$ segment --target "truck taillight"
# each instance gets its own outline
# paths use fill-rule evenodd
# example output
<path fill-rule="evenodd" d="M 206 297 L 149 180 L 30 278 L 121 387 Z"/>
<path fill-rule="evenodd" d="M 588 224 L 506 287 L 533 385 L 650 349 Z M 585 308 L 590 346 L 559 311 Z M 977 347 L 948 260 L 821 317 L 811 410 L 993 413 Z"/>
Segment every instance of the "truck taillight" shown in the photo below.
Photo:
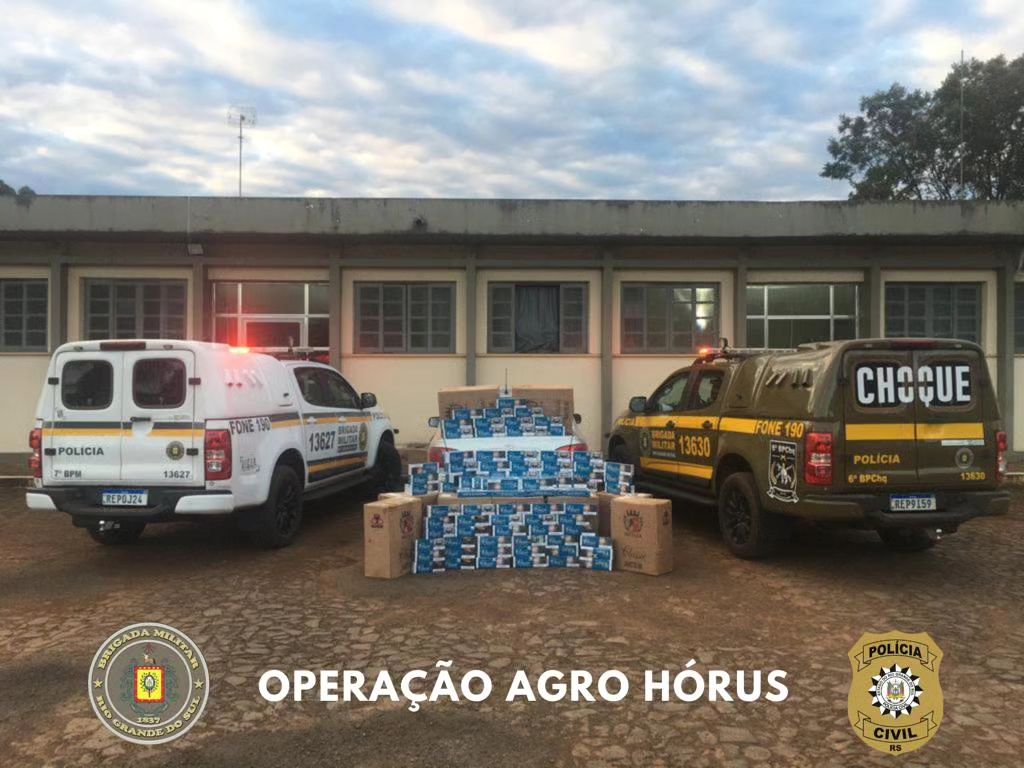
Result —
<path fill-rule="evenodd" d="M 29 467 L 34 478 L 42 478 L 42 429 L 36 428 L 31 430 L 29 437 L 29 446 L 31 450 L 31 454 L 28 461 Z"/>
<path fill-rule="evenodd" d="M 429 448 L 428 453 L 428 462 L 435 462 L 443 466 L 445 459 L 445 454 L 453 450 L 448 448 L 439 446 L 434 446 Z"/>
<path fill-rule="evenodd" d="M 204 448 L 205 470 L 205 477 L 206 481 L 230 479 L 232 466 L 231 438 L 229 430 L 221 429 L 208 430 L 205 433 Z"/>
<path fill-rule="evenodd" d="M 831 433 L 810 432 L 806 434 L 804 448 L 804 479 L 807 484 L 823 486 L 832 484 L 833 476 L 833 438 Z"/>
<path fill-rule="evenodd" d="M 998 431 L 996 435 L 997 452 L 996 457 L 996 475 L 997 481 L 1002 482 L 1005 478 L 1007 467 L 1007 460 L 1006 456 L 1008 447 L 1007 436 L 1004 431 Z"/>

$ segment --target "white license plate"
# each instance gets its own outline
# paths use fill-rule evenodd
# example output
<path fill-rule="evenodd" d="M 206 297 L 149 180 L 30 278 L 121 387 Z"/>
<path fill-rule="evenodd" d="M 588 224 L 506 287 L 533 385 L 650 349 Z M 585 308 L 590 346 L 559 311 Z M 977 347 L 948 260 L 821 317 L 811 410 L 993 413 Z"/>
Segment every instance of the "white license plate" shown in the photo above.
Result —
<path fill-rule="evenodd" d="M 102 505 L 107 506 L 146 506 L 148 502 L 148 492 L 144 490 L 110 490 L 102 492 L 101 501 Z"/>
<path fill-rule="evenodd" d="M 890 495 L 890 511 L 898 512 L 901 511 L 933 511 L 937 509 L 935 494 L 910 494 L 906 495 Z"/>

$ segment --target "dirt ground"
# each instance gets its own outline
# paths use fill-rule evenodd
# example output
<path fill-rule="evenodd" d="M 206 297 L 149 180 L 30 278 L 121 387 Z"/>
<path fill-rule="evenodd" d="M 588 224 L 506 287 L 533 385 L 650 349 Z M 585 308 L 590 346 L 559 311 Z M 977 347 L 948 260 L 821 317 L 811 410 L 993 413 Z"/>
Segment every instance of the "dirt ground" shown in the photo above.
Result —
<path fill-rule="evenodd" d="M 709 512 L 677 505 L 674 517 L 676 571 L 663 577 L 558 570 L 455 573 L 373 582 L 362 577 L 360 506 L 346 500 L 316 504 L 296 545 L 281 551 L 258 550 L 226 524 L 154 526 L 131 548 L 97 546 L 60 513 L 29 513 L 15 488 L 0 488 L 0 761 L 7 765 L 123 765 L 145 762 L 146 766 L 441 766 L 894 765 L 857 740 L 847 720 L 848 651 L 863 631 L 928 631 L 944 650 L 945 719 L 932 742 L 902 760 L 902 765 L 1018 765 L 1024 734 L 1024 494 L 1018 489 L 1010 516 L 970 522 L 927 554 L 897 555 L 885 550 L 871 532 L 801 529 L 780 558 L 761 562 L 742 562 L 725 553 Z M 116 629 L 140 621 L 158 621 L 180 628 L 199 644 L 209 664 L 212 692 L 201 722 L 183 738 L 167 745 L 142 747 L 118 740 L 97 721 L 87 700 L 86 673 L 94 651 Z M 371 678 L 383 667 L 398 677 L 411 668 L 431 668 L 438 659 L 452 659 L 456 669 L 483 668 L 495 679 L 495 693 L 485 703 L 428 703 L 416 714 L 397 703 L 266 703 L 257 692 L 257 679 L 266 668 L 360 669 Z M 679 670 L 693 657 L 704 668 L 786 670 L 790 696 L 783 703 L 644 703 L 642 693 L 643 670 Z M 537 673 L 547 669 L 624 670 L 634 689 L 622 703 L 505 703 L 503 693 L 517 668 Z"/>

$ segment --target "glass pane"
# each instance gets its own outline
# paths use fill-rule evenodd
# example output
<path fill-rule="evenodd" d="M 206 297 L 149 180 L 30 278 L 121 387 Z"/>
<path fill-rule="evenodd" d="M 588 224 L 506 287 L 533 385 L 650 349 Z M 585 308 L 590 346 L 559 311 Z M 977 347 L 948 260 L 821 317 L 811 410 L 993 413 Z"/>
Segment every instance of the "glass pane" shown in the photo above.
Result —
<path fill-rule="evenodd" d="M 323 378 L 323 388 L 327 395 L 327 406 L 332 407 L 357 410 L 360 406 L 358 396 L 348 383 L 339 375 L 340 374 L 320 368 L 320 374 Z"/>
<path fill-rule="evenodd" d="M 795 284 L 793 285 L 771 285 L 767 287 L 767 315 L 829 315 L 829 286 L 817 284 Z"/>
<path fill-rule="evenodd" d="M 238 321 L 236 318 L 216 318 L 214 341 L 227 344 L 234 346 L 238 346 L 238 335 L 237 331 Z"/>
<path fill-rule="evenodd" d="M 326 283 L 310 283 L 308 287 L 309 293 L 309 314 L 323 314 L 325 315 L 329 313 L 329 285 Z"/>
<path fill-rule="evenodd" d="M 247 321 L 245 325 L 245 345 L 252 347 L 281 347 L 285 348 L 299 346 L 301 337 L 301 324 L 296 321 Z"/>
<path fill-rule="evenodd" d="M 320 347 L 325 348 L 329 347 L 329 318 L 310 318 L 308 321 L 308 345 L 311 347 Z"/>
<path fill-rule="evenodd" d="M 857 294 L 857 284 L 838 284 L 833 287 L 834 295 L 834 313 L 838 315 L 854 315 L 856 312 Z"/>
<path fill-rule="evenodd" d="M 102 409 L 110 406 L 113 395 L 113 368 L 109 362 L 101 360 L 73 360 L 63 366 L 60 376 L 61 386 L 61 398 L 66 408 L 75 409 Z"/>
<path fill-rule="evenodd" d="M 805 319 L 769 319 L 768 324 L 768 348 L 785 348 L 794 347 L 802 343 L 829 340 L 830 329 L 828 319 Z"/>
<path fill-rule="evenodd" d="M 757 319 L 747 319 L 747 346 L 754 347 L 765 347 L 764 330 L 764 321 L 759 318 Z"/>
<path fill-rule="evenodd" d="M 834 337 L 836 340 L 851 339 L 857 338 L 856 327 L 856 321 L 852 318 L 847 318 L 843 319 L 834 319 Z"/>
<path fill-rule="evenodd" d="M 275 282 L 271 283 L 253 282 L 247 282 L 242 285 L 242 311 L 247 314 L 303 314 L 305 310 L 305 284 L 296 282 Z"/>
<path fill-rule="evenodd" d="M 748 316 L 755 315 L 764 315 L 764 287 L 760 285 L 749 285 L 746 290 L 747 312 Z"/>
<path fill-rule="evenodd" d="M 178 408 L 184 403 L 186 392 L 186 369 L 183 361 L 176 358 L 154 358 L 139 360 L 134 364 L 132 374 L 132 389 L 134 402 L 141 408 Z"/>
<path fill-rule="evenodd" d="M 239 284 L 235 282 L 217 282 L 214 286 L 215 314 L 234 314 L 238 312 L 238 288 Z"/>

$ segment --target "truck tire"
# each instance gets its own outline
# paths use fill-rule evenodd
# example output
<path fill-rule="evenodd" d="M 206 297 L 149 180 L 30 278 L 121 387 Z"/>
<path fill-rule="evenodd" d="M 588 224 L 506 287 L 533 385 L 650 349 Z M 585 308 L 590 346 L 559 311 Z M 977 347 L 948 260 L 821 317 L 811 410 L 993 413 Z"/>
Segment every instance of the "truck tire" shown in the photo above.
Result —
<path fill-rule="evenodd" d="M 885 546 L 897 552 L 917 552 L 929 549 L 937 543 L 938 537 L 933 529 L 897 527 L 895 528 L 880 528 L 876 530 Z"/>
<path fill-rule="evenodd" d="M 301 482 L 293 469 L 285 465 L 278 465 L 273 471 L 267 501 L 257 510 L 258 522 L 254 531 L 259 541 L 268 548 L 279 548 L 289 545 L 293 540 L 301 525 L 303 506 Z"/>
<path fill-rule="evenodd" d="M 630 458 L 628 452 L 624 443 L 619 442 L 609 451 L 608 459 L 613 462 L 630 464 L 633 463 Z"/>
<path fill-rule="evenodd" d="M 93 540 L 104 545 L 119 546 L 130 544 L 138 540 L 145 528 L 146 523 L 122 523 L 118 529 L 101 530 L 97 528 L 87 528 L 88 533 Z"/>
<path fill-rule="evenodd" d="M 789 531 L 789 520 L 785 517 L 768 512 L 761 506 L 754 476 L 748 472 L 735 472 L 727 477 L 723 483 L 718 497 L 718 514 L 720 529 L 724 540 L 732 553 L 741 558 L 752 559 L 764 557 L 773 553 Z"/>
<path fill-rule="evenodd" d="M 395 445 L 389 441 L 382 440 L 379 444 L 375 461 L 367 487 L 367 494 L 370 499 L 376 499 L 379 494 L 384 493 L 401 491 L 404 487 L 402 479 L 402 462 L 401 457 Z"/>

